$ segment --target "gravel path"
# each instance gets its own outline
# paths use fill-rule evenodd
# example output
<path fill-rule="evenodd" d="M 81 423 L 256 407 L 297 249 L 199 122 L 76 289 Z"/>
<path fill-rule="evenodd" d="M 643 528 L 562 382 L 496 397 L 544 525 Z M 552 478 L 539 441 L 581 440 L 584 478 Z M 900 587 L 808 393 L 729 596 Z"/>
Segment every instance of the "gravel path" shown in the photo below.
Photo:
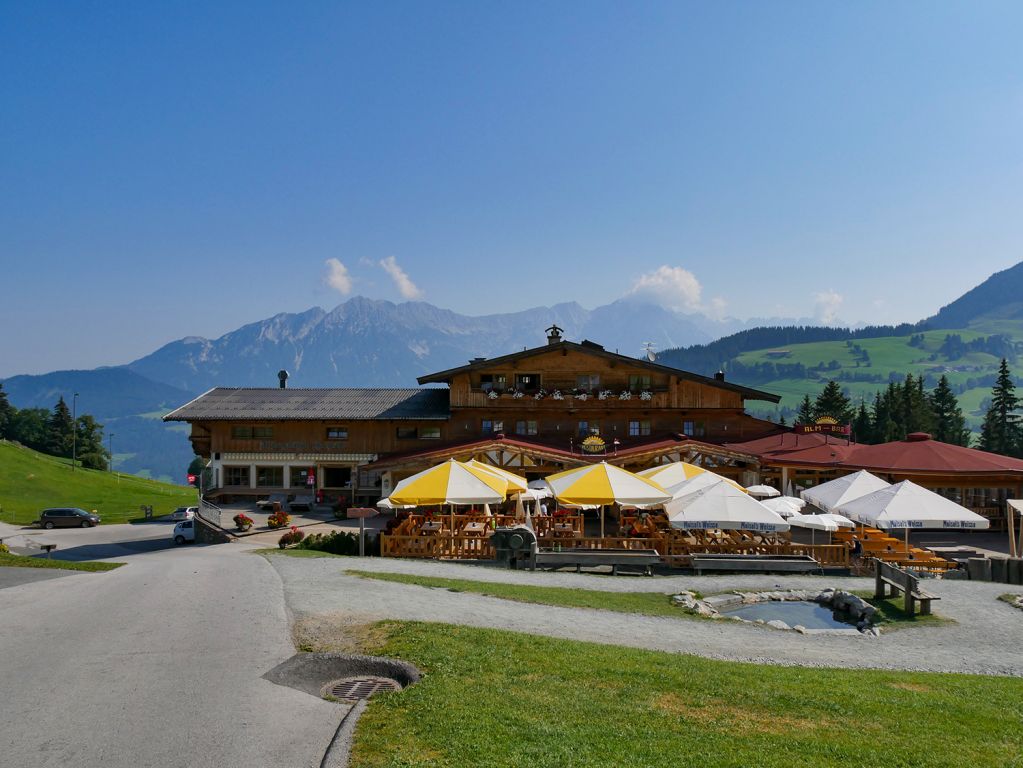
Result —
<path fill-rule="evenodd" d="M 959 672 L 1023 677 L 1023 613 L 996 598 L 1007 586 L 979 582 L 928 580 L 927 590 L 943 599 L 933 605 L 935 613 L 956 620 L 956 624 L 902 628 L 875 638 L 863 636 L 812 636 L 735 622 L 669 618 L 519 603 L 477 595 L 345 576 L 346 569 L 549 586 L 560 586 L 599 590 L 673 593 L 688 588 L 708 594 L 738 589 L 811 588 L 873 589 L 873 578 L 857 578 L 762 576 L 727 576 L 615 577 L 587 574 L 513 571 L 464 563 L 372 558 L 298 558 L 270 555 L 270 560 L 282 577 L 288 606 L 298 615 L 337 614 L 358 621 L 390 619 L 432 621 L 511 630 L 549 636 L 700 655 L 711 658 L 787 665 Z"/>

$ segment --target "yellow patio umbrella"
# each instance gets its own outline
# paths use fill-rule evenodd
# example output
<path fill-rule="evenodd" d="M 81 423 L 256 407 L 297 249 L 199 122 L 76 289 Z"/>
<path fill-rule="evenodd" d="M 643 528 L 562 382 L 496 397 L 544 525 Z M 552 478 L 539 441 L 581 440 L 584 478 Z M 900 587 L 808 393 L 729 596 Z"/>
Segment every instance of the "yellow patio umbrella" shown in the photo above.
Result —
<path fill-rule="evenodd" d="M 637 474 L 648 479 L 653 480 L 663 487 L 677 486 L 701 475 L 709 474 L 726 482 L 740 490 L 747 492 L 740 484 L 728 478 L 696 465 L 680 461 L 655 466 L 641 471 Z"/>
<path fill-rule="evenodd" d="M 642 505 L 662 503 L 671 499 L 671 494 L 666 492 L 662 486 L 656 482 L 605 462 L 571 469 L 545 478 L 555 496 L 560 502 L 568 504 L 601 506 L 601 538 L 604 534 L 604 504 Z"/>
<path fill-rule="evenodd" d="M 463 463 L 467 466 L 498 476 L 508 483 L 508 493 L 511 494 L 527 490 L 528 486 L 528 482 L 525 478 L 497 466 L 486 464 L 475 459 Z"/>
<path fill-rule="evenodd" d="M 508 480 L 452 459 L 414 475 L 399 482 L 388 498 L 391 503 L 399 505 L 456 504 L 498 503 L 504 500 L 508 492 Z"/>

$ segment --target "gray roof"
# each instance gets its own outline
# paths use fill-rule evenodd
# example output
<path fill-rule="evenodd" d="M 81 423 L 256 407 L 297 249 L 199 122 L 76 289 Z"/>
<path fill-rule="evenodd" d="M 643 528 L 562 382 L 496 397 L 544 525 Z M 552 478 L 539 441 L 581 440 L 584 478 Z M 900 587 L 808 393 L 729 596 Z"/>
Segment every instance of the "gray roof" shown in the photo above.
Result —
<path fill-rule="evenodd" d="M 449 391 L 445 388 L 405 389 L 303 388 L 214 388 L 163 417 L 165 421 L 201 421 L 234 420 L 269 421 L 296 420 L 444 420 L 450 418 Z"/>

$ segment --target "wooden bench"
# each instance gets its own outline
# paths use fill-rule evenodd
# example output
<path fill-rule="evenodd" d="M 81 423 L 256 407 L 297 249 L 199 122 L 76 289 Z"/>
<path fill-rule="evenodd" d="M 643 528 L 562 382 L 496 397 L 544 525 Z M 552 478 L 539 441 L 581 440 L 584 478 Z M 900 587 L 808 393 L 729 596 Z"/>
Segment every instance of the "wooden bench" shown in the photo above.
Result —
<path fill-rule="evenodd" d="M 919 578 L 909 572 L 875 558 L 875 599 L 888 599 L 896 596 L 896 591 L 901 590 L 904 596 L 904 611 L 911 616 L 915 613 L 915 603 L 920 602 L 920 615 L 929 615 L 931 611 L 931 601 L 941 599 L 925 592 L 919 587 Z"/>
<path fill-rule="evenodd" d="M 822 572 L 822 563 L 808 555 L 763 555 L 692 553 L 690 557 L 692 566 L 699 576 L 706 570 L 763 573 L 777 572 L 794 573 Z"/>
<path fill-rule="evenodd" d="M 536 570 L 537 566 L 556 568 L 574 564 L 578 573 L 583 566 L 611 565 L 612 575 L 617 575 L 619 567 L 638 567 L 643 569 L 645 575 L 652 576 L 652 566 L 661 562 L 661 555 L 655 550 L 596 549 L 576 548 L 568 548 L 559 552 L 542 551 L 534 547 L 530 561 L 530 570 Z"/>

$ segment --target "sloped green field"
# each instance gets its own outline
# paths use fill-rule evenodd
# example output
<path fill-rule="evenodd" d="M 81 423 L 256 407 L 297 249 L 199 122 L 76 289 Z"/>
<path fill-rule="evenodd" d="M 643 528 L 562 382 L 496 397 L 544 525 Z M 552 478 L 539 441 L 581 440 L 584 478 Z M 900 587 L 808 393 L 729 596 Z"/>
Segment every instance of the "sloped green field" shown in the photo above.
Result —
<path fill-rule="evenodd" d="M 37 520 L 41 510 L 48 507 L 70 506 L 97 511 L 105 523 L 124 522 L 141 517 L 140 505 L 152 505 L 155 515 L 167 514 L 177 507 L 196 503 L 195 489 L 144 479 L 135 476 L 77 468 L 73 473 L 69 460 L 45 455 L 6 441 L 0 441 L 0 522 L 24 524 Z"/>

